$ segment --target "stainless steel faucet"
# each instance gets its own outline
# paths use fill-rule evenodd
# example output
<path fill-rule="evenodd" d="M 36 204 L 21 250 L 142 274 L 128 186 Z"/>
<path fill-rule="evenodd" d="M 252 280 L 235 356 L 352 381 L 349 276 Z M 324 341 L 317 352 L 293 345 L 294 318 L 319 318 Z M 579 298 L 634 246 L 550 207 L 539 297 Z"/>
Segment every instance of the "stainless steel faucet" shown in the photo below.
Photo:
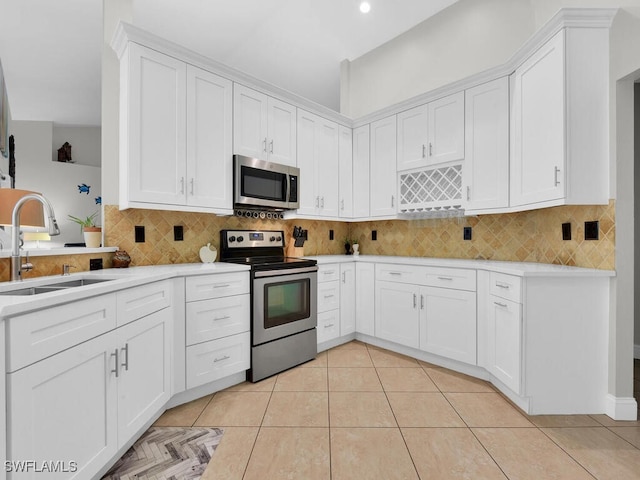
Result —
<path fill-rule="evenodd" d="M 52 205 L 43 195 L 32 193 L 24 196 L 17 201 L 12 212 L 12 243 L 11 266 L 11 280 L 22 280 L 22 270 L 27 271 L 34 267 L 27 262 L 25 265 L 21 265 L 20 246 L 20 224 L 19 220 L 22 207 L 27 201 L 37 200 L 42 204 L 49 220 L 49 236 L 59 235 L 60 231 L 57 222 Z"/>

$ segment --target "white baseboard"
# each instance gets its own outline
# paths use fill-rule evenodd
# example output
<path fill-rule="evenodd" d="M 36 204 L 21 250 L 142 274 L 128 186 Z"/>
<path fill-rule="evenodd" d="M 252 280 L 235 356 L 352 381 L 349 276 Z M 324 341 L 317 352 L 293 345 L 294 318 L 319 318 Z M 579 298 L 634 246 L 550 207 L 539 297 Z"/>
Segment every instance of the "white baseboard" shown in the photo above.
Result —
<path fill-rule="evenodd" d="M 637 420 L 638 405 L 634 397 L 615 397 L 608 393 L 606 397 L 605 413 L 614 420 L 627 421 L 633 421 Z"/>
<path fill-rule="evenodd" d="M 634 345 L 634 359 L 640 359 L 640 345 Z"/>

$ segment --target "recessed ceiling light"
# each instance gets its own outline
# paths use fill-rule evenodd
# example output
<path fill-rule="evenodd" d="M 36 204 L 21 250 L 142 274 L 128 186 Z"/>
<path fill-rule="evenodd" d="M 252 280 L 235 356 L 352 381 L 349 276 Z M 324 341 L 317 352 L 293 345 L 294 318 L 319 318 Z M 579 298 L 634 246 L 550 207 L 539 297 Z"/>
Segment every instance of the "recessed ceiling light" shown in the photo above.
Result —
<path fill-rule="evenodd" d="M 363 13 L 367 13 L 371 10 L 371 6 L 369 2 L 365 1 L 362 1 L 359 6 L 360 11 Z"/>

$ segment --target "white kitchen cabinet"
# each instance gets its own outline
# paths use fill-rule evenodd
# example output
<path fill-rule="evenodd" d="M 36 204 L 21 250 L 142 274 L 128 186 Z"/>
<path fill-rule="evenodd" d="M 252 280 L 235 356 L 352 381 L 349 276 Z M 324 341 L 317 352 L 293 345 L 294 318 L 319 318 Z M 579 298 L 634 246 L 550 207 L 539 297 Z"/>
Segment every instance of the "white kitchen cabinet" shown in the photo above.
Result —
<path fill-rule="evenodd" d="M 121 114 L 120 207 L 127 207 L 179 209 L 227 213 L 232 210 L 231 172 L 232 108 L 232 82 L 218 76 L 132 42 L 122 64 L 121 75 L 122 103 Z"/>
<path fill-rule="evenodd" d="M 335 177 L 339 170 L 340 160 L 339 143 L 340 137 L 338 124 L 325 119 L 300 109 L 298 109 L 297 123 L 298 127 L 298 168 L 300 168 L 300 206 L 296 212 L 301 215 L 308 215 L 316 217 L 338 217 L 340 212 L 339 205 L 339 183 Z"/>
<path fill-rule="evenodd" d="M 609 95 L 608 28 L 567 28 L 560 31 L 519 66 L 512 76 L 510 184 L 510 205 L 520 210 L 566 204 L 606 204 L 609 198 L 608 137 Z"/>
<path fill-rule="evenodd" d="M 78 471 L 69 478 L 92 478 L 111 460 L 118 450 L 117 413 L 118 403 L 116 378 L 113 372 L 117 367 L 114 351 L 118 347 L 113 331 L 78 345 L 8 375 L 8 461 L 64 461 L 68 469 L 71 461 L 77 462 Z M 22 474 L 8 473 L 8 478 L 24 478 L 37 479 L 42 475 L 32 472 Z"/>
<path fill-rule="evenodd" d="M 343 336 L 356 332 L 356 264 L 352 263 L 342 263 L 340 267 L 340 335 Z"/>
<path fill-rule="evenodd" d="M 380 120 L 370 124 L 370 217 L 393 216 L 397 213 L 396 156 L 396 114 Z"/>
<path fill-rule="evenodd" d="M 375 285 L 376 271 L 374 263 L 357 262 L 355 265 L 356 269 L 356 290 L 355 294 L 356 304 L 356 332 L 372 336 L 375 336 Z"/>
<path fill-rule="evenodd" d="M 194 388 L 229 376 L 236 373 L 250 369 L 250 354 L 251 348 L 250 331 L 246 332 L 188 346 L 186 353 L 186 382 L 187 388 Z"/>
<path fill-rule="evenodd" d="M 353 217 L 358 218 L 365 218 L 369 217 L 370 211 L 370 129 L 369 125 L 364 125 L 353 130 Z"/>
<path fill-rule="evenodd" d="M 464 159 L 465 154 L 464 135 L 464 92 L 459 92 L 398 114 L 397 170 L 401 171 L 414 169 L 436 164 Z"/>
<path fill-rule="evenodd" d="M 341 264 L 324 264 L 318 266 L 317 301 L 317 313 L 318 317 L 317 332 L 317 343 L 319 344 L 339 338 L 341 334 L 341 293 L 342 286 L 340 278 Z"/>
<path fill-rule="evenodd" d="M 418 305 L 418 295 L 417 286 L 408 284 L 383 281 L 375 281 L 375 333 L 376 337 L 414 348 L 419 348 L 419 341 L 420 311 Z"/>
<path fill-rule="evenodd" d="M 486 369 L 517 394 L 521 394 L 522 344 L 522 304 L 491 295 L 489 300 L 487 322 Z"/>
<path fill-rule="evenodd" d="M 466 214 L 489 213 L 498 209 L 505 209 L 509 207 L 509 77 L 505 77 L 465 90 L 465 158 L 463 172 L 463 205 Z"/>
<path fill-rule="evenodd" d="M 325 282 L 318 282 L 317 308 L 319 313 L 320 313 L 332 310 L 340 310 L 340 298 L 341 288 L 340 281 L 336 280 L 335 281 Z M 339 265 L 333 265 L 339 271 Z"/>
<path fill-rule="evenodd" d="M 340 197 L 339 210 L 340 217 L 347 218 L 353 217 L 353 194 L 354 188 L 353 183 L 354 179 L 353 170 L 353 146 L 352 129 L 344 126 L 339 126 L 339 183 L 338 188 Z"/>
<path fill-rule="evenodd" d="M 296 107 L 237 83 L 234 86 L 234 153 L 254 158 L 292 166 L 296 166 Z"/>
<path fill-rule="evenodd" d="M 472 291 L 466 291 L 447 288 L 421 287 L 419 291 L 420 315 L 420 349 L 425 351 L 473 365 L 477 364 L 476 357 L 476 293 Z"/>
<path fill-rule="evenodd" d="M 142 318 L 116 330 L 119 355 L 118 390 L 118 426 L 119 448 L 138 433 L 164 406 L 171 396 L 170 377 L 170 323 L 172 319 L 172 309 L 166 308 Z"/>
<path fill-rule="evenodd" d="M 318 313 L 317 322 L 317 344 L 337 339 L 340 335 L 340 310 L 337 309 Z"/>
<path fill-rule="evenodd" d="M 186 327 L 186 345 L 191 345 L 249 331 L 250 327 L 250 307 L 251 303 L 249 294 L 245 294 L 190 302 L 186 303 L 186 316 L 188 320 Z"/>

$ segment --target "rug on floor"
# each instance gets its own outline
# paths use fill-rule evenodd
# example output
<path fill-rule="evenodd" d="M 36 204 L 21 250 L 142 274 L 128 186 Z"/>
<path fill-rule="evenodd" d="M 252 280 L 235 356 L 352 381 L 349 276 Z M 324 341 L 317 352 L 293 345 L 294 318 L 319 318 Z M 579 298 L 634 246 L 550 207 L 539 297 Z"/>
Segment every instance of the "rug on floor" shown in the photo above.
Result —
<path fill-rule="evenodd" d="M 103 478 L 103 480 L 196 480 L 200 479 L 223 435 L 223 430 L 218 428 L 160 427 L 151 427 L 123 456 Z"/>

